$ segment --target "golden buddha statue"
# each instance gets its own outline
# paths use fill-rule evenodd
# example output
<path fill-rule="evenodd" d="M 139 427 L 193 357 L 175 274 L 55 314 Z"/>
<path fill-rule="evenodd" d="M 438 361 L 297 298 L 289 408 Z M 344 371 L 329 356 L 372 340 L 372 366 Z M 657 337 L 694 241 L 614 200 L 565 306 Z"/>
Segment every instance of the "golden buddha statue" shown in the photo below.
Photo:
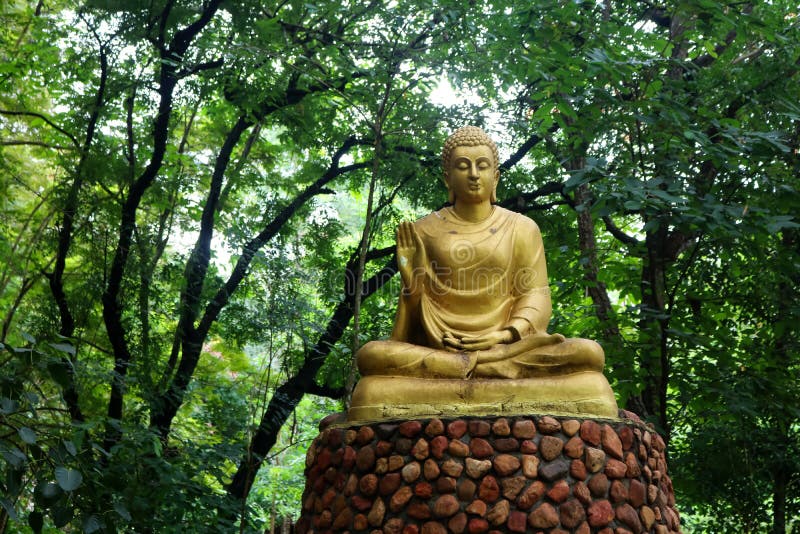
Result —
<path fill-rule="evenodd" d="M 552 310 L 541 233 L 533 220 L 495 205 L 499 175 L 497 146 L 479 127 L 465 126 L 449 136 L 442 151 L 444 177 L 451 205 L 414 222 L 402 222 L 397 231 L 397 261 L 403 285 L 391 339 L 367 342 L 355 355 L 361 377 L 353 394 L 348 420 L 365 420 L 405 417 L 539 413 L 608 417 L 617 417 L 617 403 L 603 373 L 604 352 L 597 342 L 546 333 Z"/>

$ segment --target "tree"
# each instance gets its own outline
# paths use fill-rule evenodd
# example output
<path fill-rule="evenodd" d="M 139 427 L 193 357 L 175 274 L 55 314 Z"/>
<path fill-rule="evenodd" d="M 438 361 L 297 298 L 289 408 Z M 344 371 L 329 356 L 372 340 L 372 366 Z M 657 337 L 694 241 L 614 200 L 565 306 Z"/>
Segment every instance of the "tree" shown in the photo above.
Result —
<path fill-rule="evenodd" d="M 291 465 L 311 427 L 291 424 L 297 406 L 310 394 L 341 401 L 347 394 L 353 351 L 363 340 L 387 334 L 393 313 L 393 232 L 397 222 L 440 207 L 446 198 L 436 191 L 439 148 L 446 133 L 467 122 L 483 123 L 508 148 L 499 195 L 506 206 L 534 216 L 543 228 L 556 304 L 554 330 L 603 341 L 611 380 L 622 404 L 648 418 L 668 436 L 689 523 L 695 527 L 783 531 L 797 508 L 797 340 L 798 116 L 798 19 L 788 2 L 763 5 L 692 0 L 672 6 L 630 2 L 437 2 L 274 2 L 195 0 L 124 2 L 15 2 L 1 12 L 0 174 L 2 181 L 0 412 L 4 474 L 1 526 L 26 521 L 34 529 L 80 525 L 84 530 L 155 529 L 181 521 L 221 528 L 260 529 L 277 500 L 265 475 L 300 482 Z M 430 93 L 445 75 L 453 86 L 481 100 L 445 109 L 430 104 Z M 707 443 L 739 456 L 759 458 L 734 474 L 707 454 Z M 765 507 L 757 522 L 728 511 L 725 524 L 706 521 L 715 511 Z M 774 443 L 768 455 L 757 443 Z"/>

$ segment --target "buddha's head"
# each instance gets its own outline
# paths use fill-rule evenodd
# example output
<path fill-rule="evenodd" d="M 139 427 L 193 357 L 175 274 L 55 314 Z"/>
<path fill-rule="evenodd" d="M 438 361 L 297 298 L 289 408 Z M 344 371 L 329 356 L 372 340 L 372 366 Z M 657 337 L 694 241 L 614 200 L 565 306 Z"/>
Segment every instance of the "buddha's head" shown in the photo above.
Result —
<path fill-rule="evenodd" d="M 463 178 L 464 186 L 481 177 L 485 177 L 488 183 L 490 203 L 496 202 L 496 186 L 499 179 L 499 159 L 497 146 L 491 138 L 480 128 L 473 126 L 463 126 L 450 135 L 443 146 L 442 157 L 445 184 L 448 189 L 448 202 L 454 203 L 460 194 L 472 197 L 476 195 L 481 196 L 479 191 L 473 194 L 470 187 L 458 187 L 459 177 Z"/>

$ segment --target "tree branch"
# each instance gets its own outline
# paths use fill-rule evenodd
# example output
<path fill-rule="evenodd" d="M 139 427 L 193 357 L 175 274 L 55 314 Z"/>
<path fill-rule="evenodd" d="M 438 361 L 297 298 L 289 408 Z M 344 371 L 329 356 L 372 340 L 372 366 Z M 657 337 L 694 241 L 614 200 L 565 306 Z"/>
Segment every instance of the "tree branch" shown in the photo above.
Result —
<path fill-rule="evenodd" d="M 42 120 L 47 124 L 70 139 L 75 148 L 80 148 L 80 144 L 76 138 L 71 133 L 57 125 L 49 118 L 41 113 L 26 111 L 16 111 L 0 109 L 0 114 L 11 116 L 28 116 L 38 118 Z"/>

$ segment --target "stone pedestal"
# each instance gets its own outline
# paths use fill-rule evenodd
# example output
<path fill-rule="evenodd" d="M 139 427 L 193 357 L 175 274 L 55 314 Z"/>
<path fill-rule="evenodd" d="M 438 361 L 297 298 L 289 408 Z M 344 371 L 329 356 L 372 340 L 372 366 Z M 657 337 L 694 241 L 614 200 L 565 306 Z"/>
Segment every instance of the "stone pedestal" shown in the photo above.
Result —
<path fill-rule="evenodd" d="M 302 534 L 309 532 L 373 532 L 413 534 L 478 533 L 488 532 L 597 533 L 607 534 L 642 533 L 667 534 L 681 532 L 671 482 L 667 474 L 662 438 L 630 413 L 629 417 L 613 421 L 544 416 L 486 417 L 412 420 L 327 428 L 315 439 L 307 453 L 306 487 L 297 531 Z"/>

